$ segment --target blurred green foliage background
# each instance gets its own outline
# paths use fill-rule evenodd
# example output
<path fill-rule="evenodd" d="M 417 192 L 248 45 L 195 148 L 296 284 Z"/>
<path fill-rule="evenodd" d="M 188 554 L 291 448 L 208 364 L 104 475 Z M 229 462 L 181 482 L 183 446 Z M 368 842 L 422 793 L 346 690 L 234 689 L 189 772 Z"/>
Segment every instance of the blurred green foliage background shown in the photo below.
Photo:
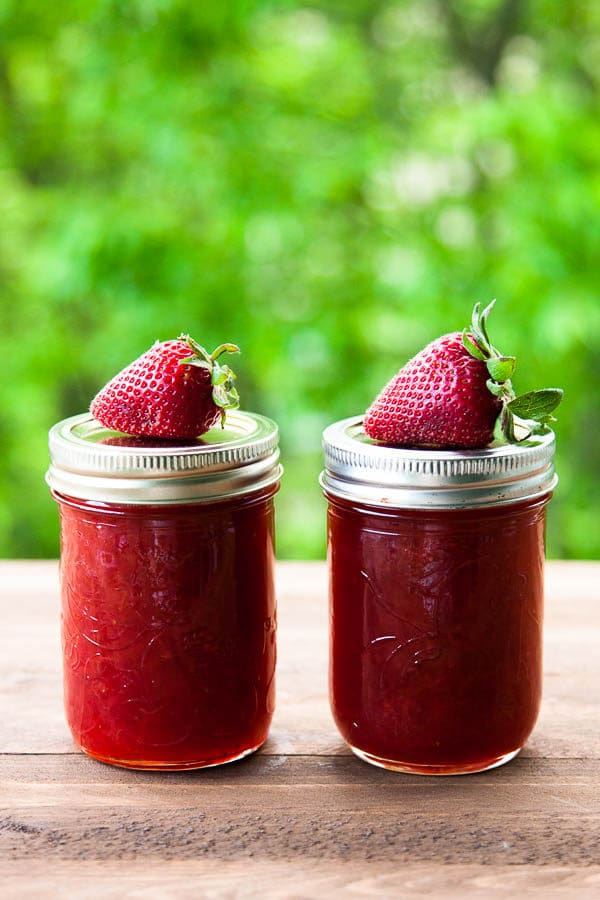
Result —
<path fill-rule="evenodd" d="M 600 247 L 600 110 L 600 5 L 592 0 L 413 0 L 323 0 L 316 2 L 249 0 L 65 0 L 59 3 L 0 0 L 0 355 L 0 555 L 53 556 L 58 553 L 56 510 L 44 483 L 47 428 L 58 419 L 85 409 L 101 384 L 155 341 L 187 331 L 211 348 L 226 339 L 241 344 L 244 356 L 236 360 L 243 406 L 270 415 L 280 423 L 286 475 L 278 503 L 279 556 L 316 557 L 324 553 L 324 506 L 317 483 L 322 428 L 330 421 L 360 412 L 405 360 L 438 334 L 467 325 L 473 301 L 499 298 L 491 323 L 496 344 L 520 359 L 515 384 L 519 390 L 556 385 L 566 389 L 558 427 L 560 486 L 550 510 L 549 553 L 561 557 L 598 557 L 600 544 L 595 497 L 600 452 L 600 306 L 596 289 Z"/>

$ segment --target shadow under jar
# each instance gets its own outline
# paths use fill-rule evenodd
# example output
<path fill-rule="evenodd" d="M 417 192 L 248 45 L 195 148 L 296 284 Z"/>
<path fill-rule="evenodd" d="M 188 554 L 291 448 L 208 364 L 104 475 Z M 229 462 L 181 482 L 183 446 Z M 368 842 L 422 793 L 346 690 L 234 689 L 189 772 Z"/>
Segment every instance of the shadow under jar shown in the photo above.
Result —
<path fill-rule="evenodd" d="M 367 762 L 389 769 L 418 774 L 449 775 L 479 772 L 505 763 L 515 757 L 535 726 L 541 700 L 543 585 L 545 509 L 557 481 L 553 466 L 554 434 L 548 433 L 536 445 L 495 447 L 471 452 L 405 449 L 376 444 L 365 435 L 360 417 L 332 424 L 324 433 L 325 468 L 320 480 L 328 503 L 328 552 L 330 572 L 330 700 L 338 730 L 355 754 Z"/>
<path fill-rule="evenodd" d="M 256 750 L 266 739 L 274 708 L 276 608 L 274 590 L 273 498 L 281 475 L 276 424 L 256 414 L 229 411 L 224 431 L 216 428 L 194 441 L 179 442 L 131 438 L 106 429 L 87 414 L 64 420 L 51 429 L 48 483 L 60 509 L 63 673 L 66 717 L 76 744 L 93 758 L 124 767 L 165 770 L 202 768 L 236 760 Z"/>

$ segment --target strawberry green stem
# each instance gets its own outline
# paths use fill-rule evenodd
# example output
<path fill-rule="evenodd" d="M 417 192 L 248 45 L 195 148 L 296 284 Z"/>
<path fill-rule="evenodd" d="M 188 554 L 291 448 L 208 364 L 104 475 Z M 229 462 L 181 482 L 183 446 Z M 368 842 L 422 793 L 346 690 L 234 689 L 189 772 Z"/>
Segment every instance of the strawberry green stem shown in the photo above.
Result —
<path fill-rule="evenodd" d="M 513 388 L 511 379 L 516 367 L 516 358 L 512 356 L 505 356 L 491 343 L 487 327 L 487 320 L 495 304 L 494 300 L 482 311 L 478 302 L 474 307 L 471 322 L 471 329 L 463 329 L 463 345 L 470 355 L 485 363 L 489 376 L 486 383 L 489 391 L 501 401 L 501 407 L 496 423 L 494 433 L 497 440 L 510 443 L 521 443 L 535 434 L 542 434 L 548 431 L 550 423 L 556 421 L 552 413 L 562 400 L 563 390 L 556 388 L 549 388 L 530 392 L 517 396 Z"/>
<path fill-rule="evenodd" d="M 217 362 L 218 357 L 225 353 L 239 353 L 240 349 L 237 345 L 229 343 L 220 344 L 211 354 L 188 335 L 180 335 L 179 340 L 185 341 L 192 351 L 192 355 L 180 360 L 180 364 L 194 365 L 209 371 L 211 378 L 213 402 L 221 409 L 220 427 L 224 427 L 226 416 L 226 410 L 239 408 L 239 395 L 235 387 L 234 382 L 237 377 L 230 367 Z"/>

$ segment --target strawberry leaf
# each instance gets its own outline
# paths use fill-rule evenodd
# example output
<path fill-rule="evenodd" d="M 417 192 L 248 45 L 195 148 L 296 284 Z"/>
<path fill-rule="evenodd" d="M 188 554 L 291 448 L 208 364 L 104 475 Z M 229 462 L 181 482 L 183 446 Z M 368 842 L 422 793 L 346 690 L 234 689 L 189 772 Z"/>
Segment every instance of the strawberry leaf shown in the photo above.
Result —
<path fill-rule="evenodd" d="M 478 302 L 473 309 L 471 324 L 471 332 L 470 337 L 477 345 L 483 354 L 485 359 L 492 355 L 492 350 L 485 329 L 485 324 L 482 329 L 481 319 L 481 315 L 479 311 L 480 305 Z"/>
<path fill-rule="evenodd" d="M 198 358 L 194 356 L 192 357 L 187 357 L 179 360 L 179 365 L 191 365 L 211 371 L 213 366 L 210 363 Z"/>
<path fill-rule="evenodd" d="M 501 384 L 509 380 L 514 373 L 516 366 L 516 357 L 511 357 L 500 356 L 496 357 L 492 357 L 486 360 L 486 365 L 491 378 L 496 382 Z"/>
<path fill-rule="evenodd" d="M 222 367 L 215 363 L 213 369 L 211 379 L 213 385 L 221 385 L 225 383 L 230 376 L 225 367 Z"/>
<path fill-rule="evenodd" d="M 214 350 L 210 356 L 210 360 L 216 360 L 223 352 L 234 353 L 241 353 L 240 349 L 237 345 L 229 343 L 224 344 L 220 345 Z"/>
<path fill-rule="evenodd" d="M 547 419 L 552 417 L 546 417 L 542 420 L 528 419 L 518 419 L 522 424 L 528 428 L 531 434 L 545 434 L 549 429 Z"/>
<path fill-rule="evenodd" d="M 504 420 L 504 432 L 506 437 L 509 442 L 514 443 L 516 440 L 515 429 L 514 431 L 515 422 L 514 417 L 510 411 L 506 406 L 503 412 L 505 413 Z"/>
<path fill-rule="evenodd" d="M 495 440 L 501 443 L 506 443 L 508 439 L 506 433 L 508 419 L 506 406 L 503 406 L 496 420 L 494 428 L 494 436 Z"/>
<path fill-rule="evenodd" d="M 487 330 L 487 319 L 493 308 L 497 300 L 493 299 L 487 307 L 483 311 L 478 318 L 478 330 L 480 330 L 484 337 L 487 344 L 491 344 Z"/>
<path fill-rule="evenodd" d="M 233 408 L 237 406 L 239 401 L 239 396 L 237 390 L 233 387 L 228 388 L 221 384 L 213 386 L 213 399 L 215 404 L 223 408 Z"/>
<path fill-rule="evenodd" d="M 510 443 L 518 443 L 519 440 L 529 436 L 529 431 L 525 426 L 525 433 L 523 433 L 522 438 L 517 436 L 515 432 L 515 417 L 506 405 L 503 410 L 503 430 L 506 440 Z"/>
<path fill-rule="evenodd" d="M 181 334 L 178 339 L 185 341 L 193 352 L 195 354 L 191 359 L 199 358 L 208 364 L 208 366 L 212 367 L 212 358 L 205 349 L 200 345 L 189 335 Z M 188 362 L 188 359 L 180 361 L 183 362 Z"/>
<path fill-rule="evenodd" d="M 521 395 L 510 401 L 508 407 L 511 413 L 525 419 L 534 419 L 540 421 L 551 414 L 561 402 L 563 395 L 563 390 L 556 388 L 550 388 L 541 390 L 528 392 Z"/>
<path fill-rule="evenodd" d="M 464 328 L 462 338 L 463 345 L 470 355 L 479 360 L 484 361 L 487 359 L 486 355 L 479 345 L 475 341 L 467 331 L 468 330 Z"/>
<path fill-rule="evenodd" d="M 498 397 L 502 397 L 505 391 L 504 386 L 491 379 L 486 380 L 486 385 L 488 389 L 494 396 Z"/>

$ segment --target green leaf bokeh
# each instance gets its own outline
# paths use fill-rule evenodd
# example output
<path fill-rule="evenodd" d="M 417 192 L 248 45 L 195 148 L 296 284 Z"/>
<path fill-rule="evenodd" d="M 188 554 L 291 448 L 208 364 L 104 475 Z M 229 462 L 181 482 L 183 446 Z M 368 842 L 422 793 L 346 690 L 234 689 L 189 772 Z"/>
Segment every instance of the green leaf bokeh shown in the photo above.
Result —
<path fill-rule="evenodd" d="M 561 385 L 566 395 L 557 415 L 559 487 L 551 508 L 548 551 L 555 557 L 598 557 L 600 546 L 594 495 L 600 456 L 600 308 L 597 279 L 600 244 L 599 86 L 600 6 L 593 2 L 457 0 L 386 3 L 372 0 L 306 2 L 149 0 L 65 0 L 60 4 L 0 2 L 0 348 L 3 369 L 0 385 L 0 556 L 54 556 L 58 553 L 56 511 L 44 483 L 47 427 L 62 417 L 84 410 L 100 385 L 154 341 L 189 333 L 208 348 L 232 340 L 243 348 L 235 366 L 243 405 L 279 421 L 286 474 L 278 502 L 279 556 L 316 557 L 324 552 L 324 505 L 318 487 L 321 430 L 328 422 L 362 411 L 405 360 L 438 334 L 465 327 L 474 301 L 498 298 L 489 326 L 494 344 L 517 357 L 516 391 Z"/>

